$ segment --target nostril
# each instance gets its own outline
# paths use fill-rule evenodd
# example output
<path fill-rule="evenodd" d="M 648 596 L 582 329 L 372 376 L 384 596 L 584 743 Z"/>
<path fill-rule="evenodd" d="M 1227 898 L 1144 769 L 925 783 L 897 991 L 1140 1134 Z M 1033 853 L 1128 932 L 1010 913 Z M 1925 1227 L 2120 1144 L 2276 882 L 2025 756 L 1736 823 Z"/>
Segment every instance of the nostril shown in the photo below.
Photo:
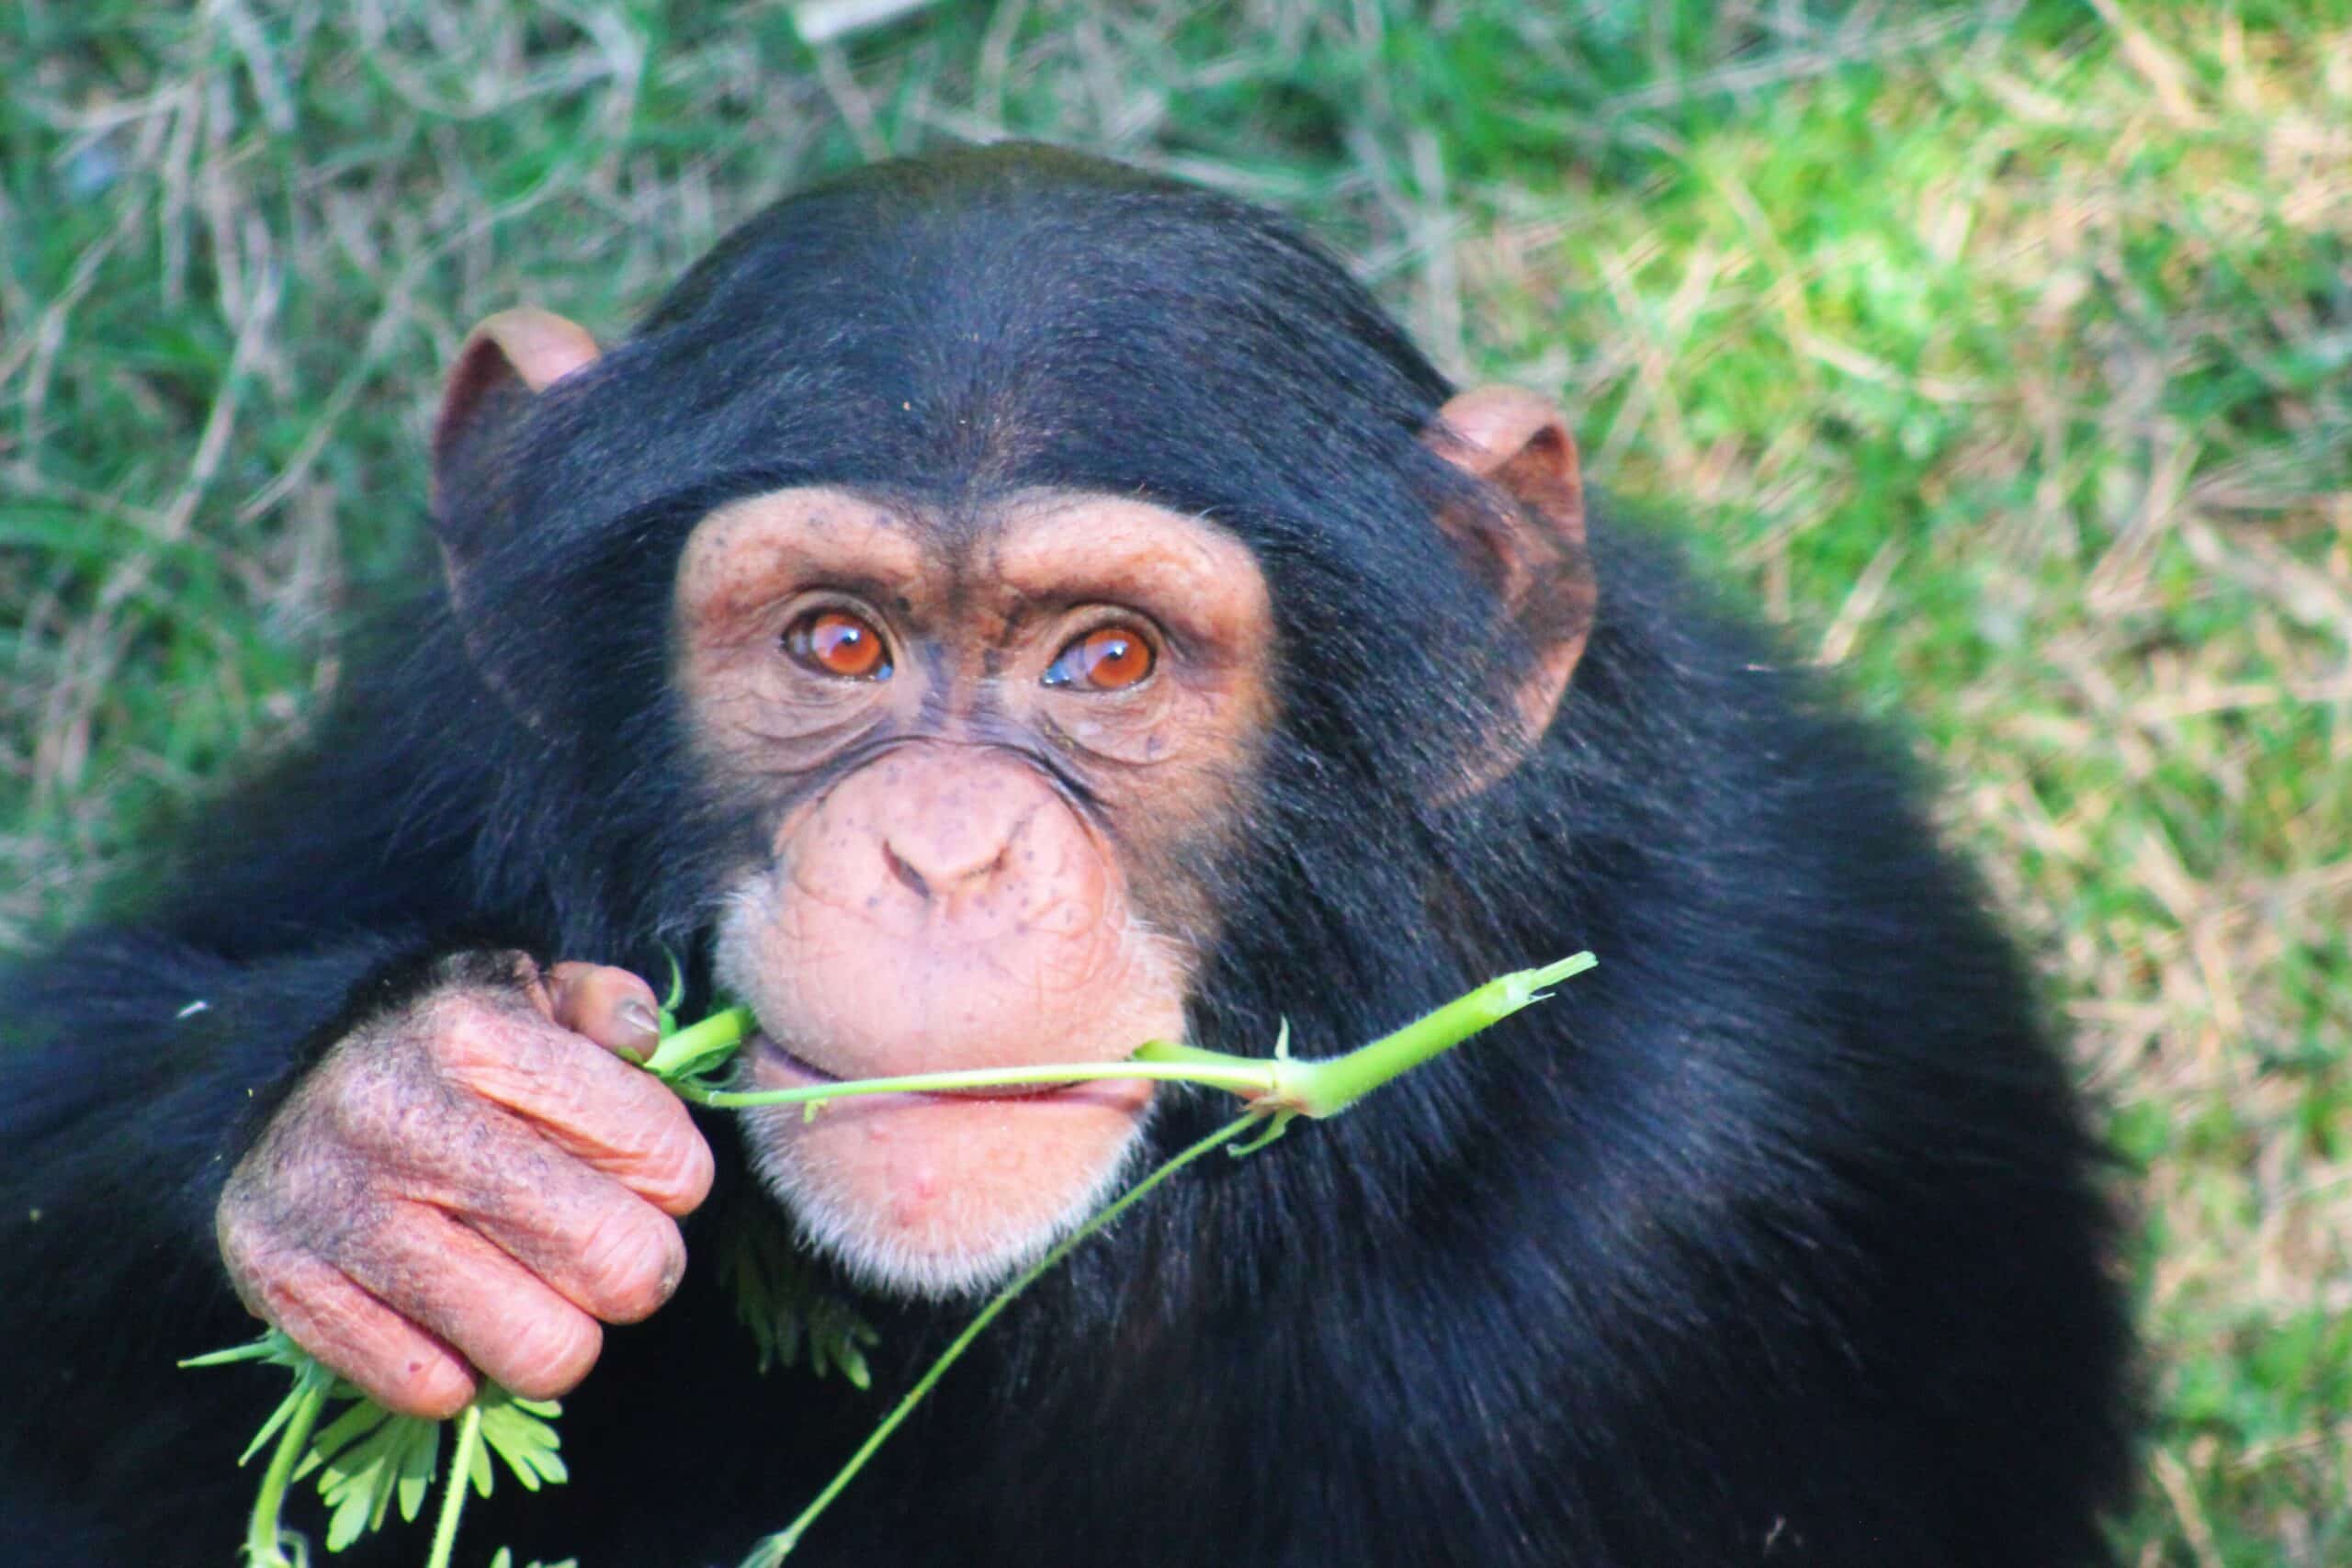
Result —
<path fill-rule="evenodd" d="M 894 876 L 919 897 L 928 899 L 931 895 L 930 884 L 917 870 L 899 856 L 886 840 L 882 847 L 886 862 Z"/>
<path fill-rule="evenodd" d="M 885 862 L 894 878 L 921 899 L 931 900 L 974 893 L 994 884 L 1012 863 L 1011 844 L 1001 842 L 992 852 L 974 850 L 967 858 L 946 852 L 930 853 L 919 852 L 929 846 L 918 845 L 918 854 L 907 856 L 891 839 L 884 838 L 880 843 Z"/>
<path fill-rule="evenodd" d="M 994 884 L 1008 867 L 1010 856 L 1009 846 L 1001 848 L 983 864 L 978 864 L 956 877 L 956 886 L 966 887 L 979 887 Z"/>

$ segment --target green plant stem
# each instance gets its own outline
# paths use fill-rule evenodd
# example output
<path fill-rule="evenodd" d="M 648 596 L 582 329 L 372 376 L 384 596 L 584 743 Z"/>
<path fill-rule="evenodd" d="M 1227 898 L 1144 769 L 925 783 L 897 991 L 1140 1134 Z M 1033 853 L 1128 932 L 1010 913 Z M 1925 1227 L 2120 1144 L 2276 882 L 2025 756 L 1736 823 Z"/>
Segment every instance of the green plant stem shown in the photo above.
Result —
<path fill-rule="evenodd" d="M 1217 1057 L 1215 1063 L 1147 1061 L 1141 1059 L 951 1071 L 889 1077 L 832 1081 L 790 1089 L 754 1090 L 711 1090 L 687 1082 L 670 1086 L 693 1102 L 720 1109 L 812 1103 L 873 1095 L 1049 1085 L 1124 1077 L 1200 1083 L 1251 1098 L 1272 1090 L 1276 1084 L 1273 1061 L 1204 1053 Z"/>
<path fill-rule="evenodd" d="M 794 1549 L 807 1529 L 848 1484 L 975 1339 L 1010 1303 L 1078 1247 L 1185 1167 L 1259 1124 L 1267 1113 L 1251 1111 L 1176 1155 L 1116 1201 L 1100 1211 L 993 1297 L 942 1353 L 801 1515 L 783 1530 L 764 1540 L 744 1562 L 741 1568 L 775 1568 Z"/>
<path fill-rule="evenodd" d="M 1339 1056 L 1316 1061 L 1277 1060 L 1283 1082 L 1270 1103 L 1310 1117 L 1324 1118 L 1339 1113 L 1367 1094 L 1549 995 L 1544 988 L 1596 966 L 1597 959 L 1588 951 L 1544 966 L 1502 975 L 1387 1035 Z M 1148 1044 L 1141 1050 L 1148 1055 L 1158 1048 Z"/>
<path fill-rule="evenodd" d="M 469 1404 L 458 1419 L 458 1427 L 426 1568 L 450 1568 L 458 1526 L 469 1494 L 473 1488 L 470 1472 L 481 1441 L 481 1409 L 478 1402 Z"/>
<path fill-rule="evenodd" d="M 1129 1060 L 965 1070 L 831 1082 L 779 1089 L 716 1090 L 687 1080 L 671 1085 L 685 1099 L 715 1109 L 809 1103 L 871 1095 L 1046 1085 L 1123 1077 L 1189 1082 L 1235 1092 L 1256 1109 L 1322 1118 L 1336 1114 L 1376 1089 L 1548 995 L 1544 988 L 1596 965 L 1589 951 L 1547 965 L 1500 976 L 1391 1033 L 1334 1058 L 1246 1057 L 1167 1042 L 1146 1043 Z M 743 1011 L 735 1009 L 671 1038 L 677 1039 Z M 717 1054 L 706 1046 L 694 1053 L 698 1062 Z M 658 1053 L 648 1070 L 662 1071 Z"/>
<path fill-rule="evenodd" d="M 298 1392 L 297 1403 L 279 1437 L 259 1488 L 249 1521 L 245 1548 L 249 1568 L 291 1568 L 281 1547 L 283 1501 L 292 1472 L 307 1448 L 317 1417 L 325 1404 L 333 1380 L 322 1366 L 315 1364 L 297 1373 L 302 1385 Z"/>
<path fill-rule="evenodd" d="M 707 1062 L 734 1050 L 756 1027 L 756 1021 L 749 1008 L 732 1005 L 685 1028 L 675 1030 L 662 1038 L 654 1054 L 641 1065 L 665 1080 L 695 1070 Z"/>
<path fill-rule="evenodd" d="M 741 1091 L 710 1089 L 702 1078 L 758 1028 L 749 1009 L 732 1006 L 666 1036 L 644 1065 L 688 1100 L 718 1108 L 820 1102 L 863 1095 L 1042 1085 L 1124 1077 L 1193 1082 L 1234 1092 L 1249 1105 L 1242 1117 L 1179 1154 L 1071 1234 L 990 1301 L 950 1345 L 799 1517 L 761 1544 L 744 1568 L 774 1568 L 989 1324 L 1044 1272 L 1182 1168 L 1255 1126 L 1265 1135 L 1231 1152 L 1243 1154 L 1272 1140 L 1294 1116 L 1328 1117 L 1346 1109 L 1365 1094 L 1545 996 L 1544 987 L 1594 966 L 1587 952 L 1549 965 L 1501 976 L 1390 1034 L 1340 1056 L 1312 1061 L 1291 1058 L 1281 1042 L 1272 1058 L 1244 1057 L 1168 1042 L 1148 1043 L 1130 1060 L 941 1073 L 817 1084 L 790 1089 Z M 245 1550 L 252 1568 L 288 1568 L 279 1522 L 285 1495 L 334 1381 L 322 1366 L 306 1357 L 296 1363 L 296 1403 L 277 1440 L 249 1522 Z M 427 1568 L 448 1568 L 481 1438 L 481 1407 L 470 1404 L 462 1415 Z M 192 1359 L 190 1366 L 255 1358 L 250 1348 Z"/>

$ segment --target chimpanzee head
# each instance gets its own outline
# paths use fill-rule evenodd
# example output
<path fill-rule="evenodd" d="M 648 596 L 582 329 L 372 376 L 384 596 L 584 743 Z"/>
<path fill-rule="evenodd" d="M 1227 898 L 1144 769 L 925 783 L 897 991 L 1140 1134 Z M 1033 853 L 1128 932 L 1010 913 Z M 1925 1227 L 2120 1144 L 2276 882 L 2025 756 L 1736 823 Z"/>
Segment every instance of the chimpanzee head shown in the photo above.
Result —
<path fill-rule="evenodd" d="M 512 720 L 495 741 L 508 785 L 479 872 L 492 889 L 536 878 L 573 948 L 707 938 L 714 981 L 762 1021 L 748 1072 L 758 1084 L 1120 1056 L 1148 1038 L 1179 1038 L 1261 973 L 1260 952 L 1360 966 L 1367 900 L 1409 924 L 1443 858 L 1448 811 L 1504 784 L 1539 750 L 1579 656 L 1593 604 L 1574 449 L 1557 412 L 1534 396 L 1497 388 L 1455 394 L 1352 280 L 1283 222 L 1244 203 L 1045 148 L 999 148 L 872 169 L 775 206 L 729 235 L 614 350 L 557 316 L 519 310 L 485 321 L 454 367 L 435 441 L 436 513 L 457 631 Z M 754 1160 L 809 1235 L 871 1282 L 938 1294 L 980 1287 L 1035 1257 L 1117 1180 L 1151 1111 L 1151 1086 L 1132 1080 L 1023 1094 L 893 1096 L 748 1120 Z"/>

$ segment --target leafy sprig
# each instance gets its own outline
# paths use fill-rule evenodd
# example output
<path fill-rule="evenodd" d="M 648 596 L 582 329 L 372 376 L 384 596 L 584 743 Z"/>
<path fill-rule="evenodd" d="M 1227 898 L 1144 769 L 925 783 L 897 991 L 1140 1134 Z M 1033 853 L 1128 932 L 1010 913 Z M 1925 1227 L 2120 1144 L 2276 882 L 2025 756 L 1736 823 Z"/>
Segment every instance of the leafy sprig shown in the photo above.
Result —
<path fill-rule="evenodd" d="M 358 1398 L 314 1438 L 308 1455 L 295 1467 L 293 1481 L 320 1471 L 319 1489 L 331 1512 L 325 1541 L 330 1551 L 341 1551 L 363 1534 L 381 1527 L 396 1497 L 403 1519 L 417 1519 L 436 1469 L 441 1423 L 392 1413 L 369 1399 Z"/>
<path fill-rule="evenodd" d="M 1223 1145 L 1231 1155 L 1251 1154 L 1282 1134 L 1295 1118 L 1335 1116 L 1374 1089 L 1550 994 L 1544 988 L 1594 966 L 1589 953 L 1499 976 L 1390 1034 L 1337 1057 L 1307 1061 L 1290 1055 L 1285 1024 L 1271 1058 L 1245 1057 L 1162 1042 L 1148 1043 L 1125 1060 L 834 1082 L 789 1089 L 741 1091 L 724 1089 L 719 1071 L 757 1025 L 746 1009 L 729 1008 L 683 1030 L 673 1017 L 684 987 L 673 962 L 671 992 L 661 1007 L 662 1042 L 644 1065 L 689 1101 L 722 1108 L 824 1101 L 865 1094 L 1058 1083 L 1139 1077 L 1221 1087 L 1245 1100 L 1244 1115 L 1171 1158 L 1072 1233 L 985 1304 L 792 1525 L 759 1543 L 744 1568 L 775 1568 L 987 1325 L 1046 1270 L 1185 1166 Z M 250 1344 L 183 1361 L 191 1368 L 255 1360 L 290 1369 L 294 1385 L 246 1449 L 241 1465 L 277 1439 L 247 1529 L 247 1568 L 308 1568 L 308 1546 L 280 1522 L 288 1486 L 315 1472 L 332 1514 L 326 1544 L 337 1551 L 384 1523 L 396 1504 L 406 1520 L 418 1517 L 438 1461 L 440 1424 L 390 1413 L 329 1371 L 275 1327 Z M 526 1400 L 487 1382 L 459 1416 L 450 1473 L 466 1479 L 447 1488 L 426 1568 L 448 1568 L 466 1496 L 492 1492 L 494 1452 L 529 1491 L 567 1478 L 554 1426 L 557 1403 Z M 874 1332 L 849 1309 L 827 1315 L 822 1296 L 796 1297 L 795 1271 L 747 1242 L 729 1260 L 764 1369 L 777 1359 L 790 1365 L 805 1348 L 814 1371 L 836 1368 L 860 1389 L 870 1381 L 864 1355 Z M 326 1406 L 351 1403 L 322 1430 L 316 1425 Z M 512 1568 L 511 1553 L 501 1548 L 492 1568 Z"/>
<path fill-rule="evenodd" d="M 737 1213 L 719 1229 L 718 1280 L 732 1291 L 737 1316 L 754 1341 L 758 1372 L 804 1364 L 817 1377 L 836 1371 L 860 1392 L 870 1388 L 871 1375 L 865 1353 L 880 1337 L 849 1300 L 819 1285 L 805 1257 L 782 1225 L 764 1214 Z"/>
<path fill-rule="evenodd" d="M 293 1483 L 315 1474 L 322 1497 L 331 1511 L 325 1540 L 329 1551 L 340 1551 L 384 1524 L 396 1505 L 403 1520 L 417 1520 L 436 1472 L 442 1422 L 393 1413 L 324 1367 L 279 1329 L 273 1327 L 247 1344 L 184 1360 L 182 1367 L 205 1367 L 251 1361 L 285 1367 L 294 1372 L 293 1385 L 239 1459 L 241 1466 L 277 1439 L 249 1524 L 244 1549 L 248 1568 L 309 1568 L 308 1544 L 281 1524 L 285 1497 Z M 503 1461 L 527 1491 L 568 1478 L 552 1419 L 561 1413 L 558 1402 L 526 1400 L 486 1382 L 458 1419 L 479 1429 L 479 1441 L 459 1456 L 474 1492 L 489 1496 L 494 1481 L 492 1454 Z M 443 1512 L 452 1540 L 465 1487 L 445 1495 Z M 324 1410 L 338 1403 L 347 1406 L 322 1427 L 317 1425 Z M 428 1558 L 429 1568 L 447 1568 L 445 1551 Z"/>

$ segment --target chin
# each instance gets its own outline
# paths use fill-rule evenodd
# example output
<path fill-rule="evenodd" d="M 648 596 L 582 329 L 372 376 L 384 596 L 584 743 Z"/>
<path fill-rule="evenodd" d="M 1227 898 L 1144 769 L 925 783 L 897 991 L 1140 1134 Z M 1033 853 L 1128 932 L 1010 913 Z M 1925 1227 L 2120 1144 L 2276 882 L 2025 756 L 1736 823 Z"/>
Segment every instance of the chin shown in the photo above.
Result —
<path fill-rule="evenodd" d="M 1020 1095 L 899 1094 L 846 1099 L 825 1104 L 812 1120 L 797 1106 L 764 1107 L 744 1112 L 744 1133 L 754 1167 L 768 1190 L 793 1217 L 806 1243 L 835 1261 L 863 1289 L 902 1297 L 948 1301 L 984 1292 L 1007 1281 L 1084 1222 L 1123 1186 L 1137 1158 L 1153 1097 L 1148 1080 L 1118 1078 Z M 752 1082 L 761 1088 L 792 1087 L 823 1079 L 763 1039 L 752 1056 Z"/>

